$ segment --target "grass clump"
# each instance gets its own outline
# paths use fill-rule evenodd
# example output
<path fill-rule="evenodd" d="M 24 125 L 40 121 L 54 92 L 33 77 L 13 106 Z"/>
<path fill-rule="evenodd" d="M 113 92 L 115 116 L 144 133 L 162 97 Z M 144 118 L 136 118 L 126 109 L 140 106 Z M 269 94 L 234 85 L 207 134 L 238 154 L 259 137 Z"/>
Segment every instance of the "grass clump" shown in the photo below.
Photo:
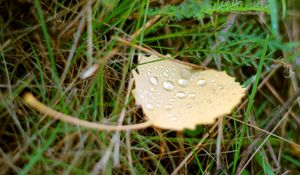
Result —
<path fill-rule="evenodd" d="M 0 139 L 0 174 L 42 174 L 46 173 L 83 174 L 171 174 L 205 174 L 209 172 L 213 174 L 297 174 L 300 168 L 299 127 L 299 70 L 299 4 L 296 0 L 276 2 L 271 0 L 266 3 L 247 1 L 160 1 L 91 1 L 18 1 L 0 1 L 0 52 L 0 120 L 1 124 Z M 20 97 L 22 92 L 30 90 L 44 103 L 61 112 L 89 121 L 107 124 L 130 124 L 142 122 L 144 117 L 140 108 L 134 105 L 130 82 L 130 71 L 137 66 L 137 53 L 141 50 L 150 54 L 170 54 L 178 60 L 204 67 L 225 71 L 247 87 L 247 94 L 243 101 L 233 112 L 212 125 L 198 126 L 196 130 L 189 130 L 178 132 L 149 128 L 138 131 L 114 132 L 102 132 L 86 129 L 51 119 L 26 106 Z M 88 69 L 94 75 L 84 79 L 80 78 Z"/>

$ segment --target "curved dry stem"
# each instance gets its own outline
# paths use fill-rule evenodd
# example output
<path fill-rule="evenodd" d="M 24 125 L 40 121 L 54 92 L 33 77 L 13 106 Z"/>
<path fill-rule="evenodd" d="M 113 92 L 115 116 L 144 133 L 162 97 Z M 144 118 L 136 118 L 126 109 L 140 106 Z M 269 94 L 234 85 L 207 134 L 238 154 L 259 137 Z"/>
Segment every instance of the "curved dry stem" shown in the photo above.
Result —
<path fill-rule="evenodd" d="M 67 115 L 57 111 L 45 105 L 39 101 L 34 97 L 32 93 L 28 92 L 26 92 L 23 97 L 24 102 L 38 111 L 55 119 L 58 119 L 65 122 L 84 127 L 92 129 L 95 129 L 103 131 L 118 131 L 137 130 L 142 129 L 151 126 L 152 123 L 150 119 L 142 123 L 130 125 L 121 125 L 117 126 L 100 124 L 87 121 L 79 119 L 73 116 Z"/>

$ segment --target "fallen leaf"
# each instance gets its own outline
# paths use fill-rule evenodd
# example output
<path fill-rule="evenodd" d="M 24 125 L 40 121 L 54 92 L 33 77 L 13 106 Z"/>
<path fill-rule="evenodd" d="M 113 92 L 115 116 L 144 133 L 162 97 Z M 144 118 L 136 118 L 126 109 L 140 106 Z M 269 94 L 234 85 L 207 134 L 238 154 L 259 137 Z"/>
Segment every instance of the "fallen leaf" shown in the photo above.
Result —
<path fill-rule="evenodd" d="M 173 61 L 169 59 L 161 59 L 154 55 L 148 56 L 141 54 L 139 56 L 139 64 L 136 70 L 133 71 L 133 75 L 135 82 L 135 89 L 133 92 L 137 105 L 141 105 L 143 111 L 147 118 L 151 121 L 152 125 L 159 128 L 176 130 L 193 129 L 199 124 L 210 124 L 215 122 L 217 117 L 230 113 L 233 109 L 241 100 L 245 93 L 245 89 L 232 77 L 223 72 L 212 70 L 201 70 L 193 68 L 183 63 Z"/>

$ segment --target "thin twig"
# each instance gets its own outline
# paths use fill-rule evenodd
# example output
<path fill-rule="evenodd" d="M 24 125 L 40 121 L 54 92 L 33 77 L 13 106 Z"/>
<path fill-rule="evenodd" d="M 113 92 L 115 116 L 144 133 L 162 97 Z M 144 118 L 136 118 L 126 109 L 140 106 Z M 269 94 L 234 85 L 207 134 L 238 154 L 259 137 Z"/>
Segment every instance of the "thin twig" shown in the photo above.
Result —
<path fill-rule="evenodd" d="M 289 67 L 290 76 L 292 84 L 292 86 L 294 91 L 299 87 L 298 78 L 296 75 L 296 74 L 292 67 Z M 300 98 L 298 98 L 297 101 L 299 108 L 300 106 Z"/>
<path fill-rule="evenodd" d="M 17 128 L 21 134 L 23 139 L 24 139 L 24 143 L 27 144 L 29 143 L 29 137 L 27 133 L 23 128 L 20 121 L 19 122 L 19 118 L 18 118 L 15 110 L 12 109 L 14 109 L 13 105 L 12 100 L 8 100 L 3 98 L 3 96 L 0 96 L 0 100 L 8 104 L 4 105 L 7 106 L 7 109 L 13 120 Z M 3 51 L 0 50 L 0 56 L 3 62 L 3 66 L 4 65 L 2 69 L 4 69 L 5 74 L 4 76 L 7 82 L 8 90 L 9 94 L 13 94 L 12 88 L 11 85 L 11 78 L 9 74 L 9 70 L 8 69 L 7 64 Z M 10 96 L 9 98 L 11 98 Z"/>
<path fill-rule="evenodd" d="M 105 168 L 109 159 L 111 154 L 111 150 L 116 141 L 117 135 L 114 135 L 110 141 L 109 145 L 105 152 L 103 153 L 105 154 L 101 154 L 101 159 L 97 162 L 93 168 L 92 172 L 89 174 L 93 175 L 97 175 L 101 173 L 99 172 L 104 169 L 105 171 Z"/>
<path fill-rule="evenodd" d="M 126 104 L 130 103 L 129 102 L 130 95 L 132 90 L 133 83 L 133 79 L 134 78 L 130 77 L 128 86 L 127 91 L 127 92 L 124 103 L 124 107 L 123 107 L 118 120 L 118 126 L 122 126 L 122 124 L 124 120 L 126 112 Z M 120 166 L 119 165 L 119 155 L 120 139 L 120 132 L 118 131 L 116 131 L 115 135 L 118 135 L 116 136 L 117 141 L 115 142 L 114 149 L 114 167 Z"/>
<path fill-rule="evenodd" d="M 89 69 L 90 66 L 88 64 L 87 68 L 85 68 L 82 74 L 87 76 L 81 76 L 82 79 L 88 78 L 90 76 L 94 74 L 98 70 L 99 66 L 100 63 L 104 63 L 109 59 L 111 58 L 118 53 L 119 49 L 119 46 L 117 46 L 107 54 L 110 55 L 99 59 L 99 63 L 96 63 L 92 65 L 93 69 Z M 158 15 L 151 19 L 141 28 L 134 33 L 129 37 L 129 40 L 134 40 L 134 38 L 140 35 L 142 31 L 144 31 L 146 30 L 152 25 L 159 19 L 160 19 L 160 16 Z M 165 57 L 164 55 L 163 59 Z M 88 73 L 85 72 L 88 71 Z"/>
<path fill-rule="evenodd" d="M 75 35 L 74 39 L 73 44 L 70 51 L 68 55 L 67 62 L 61 77 L 61 83 L 62 85 L 65 79 L 71 64 L 73 58 L 75 54 L 78 43 L 83 29 L 84 21 L 85 23 L 85 18 L 82 17 L 80 21 L 79 25 L 75 34 Z"/>
<path fill-rule="evenodd" d="M 216 145 L 216 153 L 217 167 L 217 171 L 221 170 L 222 169 L 221 160 L 221 147 L 223 135 L 223 117 L 219 117 L 220 123 L 219 121 L 218 130 L 218 135 Z"/>
<path fill-rule="evenodd" d="M 171 58 L 165 55 L 163 55 L 157 52 L 141 46 L 134 44 L 127 40 L 120 38 L 116 38 L 117 41 L 121 42 L 121 43 L 135 48 L 136 49 L 143 51 L 152 55 L 155 55 L 162 58 Z"/>
<path fill-rule="evenodd" d="M 261 149 L 268 140 L 270 138 L 271 134 L 267 135 L 266 137 L 254 152 L 250 157 L 251 158 L 246 159 L 247 161 L 240 170 L 239 169 L 238 167 L 238 170 L 240 171 L 237 172 L 244 172 L 243 171 L 251 161 L 259 150 Z M 272 130 L 271 133 L 274 133 L 275 131 L 279 126 L 284 119 L 285 121 L 285 119 L 288 115 L 289 112 L 287 112 L 284 116 L 276 125 Z M 255 140 L 256 144 L 252 144 L 254 145 L 252 149 L 254 149 L 254 148 L 258 142 L 259 141 L 262 139 L 259 137 Z M 241 173 L 237 173 L 239 174 Z"/>
<path fill-rule="evenodd" d="M 6 164 L 8 166 L 4 168 L 1 168 L 1 172 L 0 173 L 6 174 L 8 169 L 10 168 L 16 173 L 20 172 L 21 170 L 21 168 L 17 167 L 11 157 L 2 150 L 2 148 L 0 148 L 1 161 L 2 164 Z"/>
<path fill-rule="evenodd" d="M 293 103 L 300 95 L 300 89 L 298 89 L 293 96 L 289 98 L 279 110 L 279 111 L 275 113 L 264 129 L 265 130 L 267 131 L 271 129 L 275 122 L 276 124 L 277 122 L 285 111 L 290 108 L 290 107 Z M 258 135 L 257 139 L 254 140 L 242 154 L 243 155 L 236 172 L 236 174 L 240 174 L 245 166 L 247 161 L 248 161 L 249 156 L 253 151 L 253 150 L 257 144 L 261 139 L 261 138 L 265 136 L 265 133 L 263 133 Z M 272 135 L 268 133 L 267 138 L 268 138 Z M 271 133 L 273 133 L 272 130 Z"/>
<path fill-rule="evenodd" d="M 228 118 L 236 121 L 241 123 L 258 130 L 264 133 L 272 136 L 279 139 L 284 141 L 296 147 L 300 148 L 300 145 L 285 138 L 277 135 L 268 131 L 258 127 L 258 126 L 253 125 L 243 121 L 236 118 L 231 117 L 229 116 L 225 116 Z"/>
<path fill-rule="evenodd" d="M 57 18 L 61 18 L 61 16 L 65 15 L 71 11 L 74 13 L 78 14 L 77 15 L 74 19 L 69 22 L 67 22 L 67 24 L 63 26 L 58 34 L 58 38 L 60 38 L 65 35 L 66 35 L 67 31 L 70 31 L 70 28 L 75 25 L 76 25 L 77 21 L 83 16 L 85 15 L 83 14 L 87 12 L 86 11 L 87 6 L 85 1 L 82 1 L 77 4 L 73 6 L 69 9 L 65 11 L 62 11 L 66 13 L 59 12 L 61 13 L 55 15 L 55 16 L 49 18 L 46 22 L 50 21 L 51 20 L 55 20 Z M 76 9 L 80 9 L 78 8 L 82 8 L 80 12 L 78 13 Z"/>
<path fill-rule="evenodd" d="M 85 79 L 89 77 L 94 74 L 95 74 L 95 73 L 98 69 L 99 68 L 99 64 L 103 64 L 108 60 L 110 59 L 118 53 L 119 53 L 120 49 L 117 47 L 115 47 L 115 48 L 111 50 L 108 54 L 100 59 L 99 58 L 99 63 L 96 63 L 91 66 L 89 66 L 83 70 L 83 71 L 80 76 L 81 79 Z"/>
<path fill-rule="evenodd" d="M 276 91 L 274 87 L 268 82 L 266 84 L 267 87 L 270 91 L 281 104 L 284 104 L 284 100 L 282 98 Z M 295 113 L 294 113 L 291 109 L 290 114 L 297 123 L 299 127 L 300 125 L 300 120 Z"/>
<path fill-rule="evenodd" d="M 92 18 L 92 0 L 88 0 L 87 4 L 87 8 L 86 12 L 87 16 L 87 56 L 88 66 L 91 66 L 93 62 L 93 35 Z"/>
<path fill-rule="evenodd" d="M 144 31 L 154 24 L 155 22 L 161 18 L 161 17 L 162 16 L 158 15 L 149 20 L 148 21 L 142 28 L 138 29 L 135 33 L 131 35 L 131 40 L 136 38 L 137 37 Z"/>
<path fill-rule="evenodd" d="M 130 132 L 132 131 L 127 131 L 126 134 L 126 140 L 127 156 L 129 166 L 130 172 L 131 175 L 135 175 L 136 174 L 135 171 L 133 164 L 131 152 Z"/>
<path fill-rule="evenodd" d="M 198 144 L 194 147 L 194 148 L 185 158 L 176 168 L 171 174 L 172 175 L 176 175 L 179 171 L 186 163 L 193 155 L 195 151 L 196 152 L 201 148 L 203 143 L 210 135 L 210 133 L 212 133 L 218 125 L 220 121 L 218 119 L 218 123 L 217 121 L 210 129 L 209 132 L 205 133 L 205 134 Z"/>
<path fill-rule="evenodd" d="M 268 142 L 267 140 L 266 145 L 268 149 L 268 153 L 269 152 L 272 159 L 275 163 L 276 167 L 277 167 L 275 171 L 278 171 L 280 168 L 280 164 L 277 159 L 276 157 L 276 153 L 275 153 L 273 148 L 269 141 Z"/>

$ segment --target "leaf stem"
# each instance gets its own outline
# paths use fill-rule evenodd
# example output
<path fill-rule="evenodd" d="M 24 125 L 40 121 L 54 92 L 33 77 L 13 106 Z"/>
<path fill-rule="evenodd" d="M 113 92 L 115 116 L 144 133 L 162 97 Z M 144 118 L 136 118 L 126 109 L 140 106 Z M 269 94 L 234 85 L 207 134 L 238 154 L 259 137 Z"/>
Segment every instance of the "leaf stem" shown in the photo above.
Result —
<path fill-rule="evenodd" d="M 130 125 L 121 125 L 117 126 L 100 124 L 83 120 L 77 118 L 73 116 L 67 115 L 57 111 L 45 105 L 39 101 L 34 97 L 32 93 L 28 92 L 26 92 L 23 97 L 24 102 L 38 111 L 55 119 L 56 119 L 72 124 L 81 126 L 86 128 L 95 129 L 103 131 L 120 131 L 137 130 L 145 128 L 151 126 L 152 122 L 151 120 L 148 120 L 142 123 Z"/>

